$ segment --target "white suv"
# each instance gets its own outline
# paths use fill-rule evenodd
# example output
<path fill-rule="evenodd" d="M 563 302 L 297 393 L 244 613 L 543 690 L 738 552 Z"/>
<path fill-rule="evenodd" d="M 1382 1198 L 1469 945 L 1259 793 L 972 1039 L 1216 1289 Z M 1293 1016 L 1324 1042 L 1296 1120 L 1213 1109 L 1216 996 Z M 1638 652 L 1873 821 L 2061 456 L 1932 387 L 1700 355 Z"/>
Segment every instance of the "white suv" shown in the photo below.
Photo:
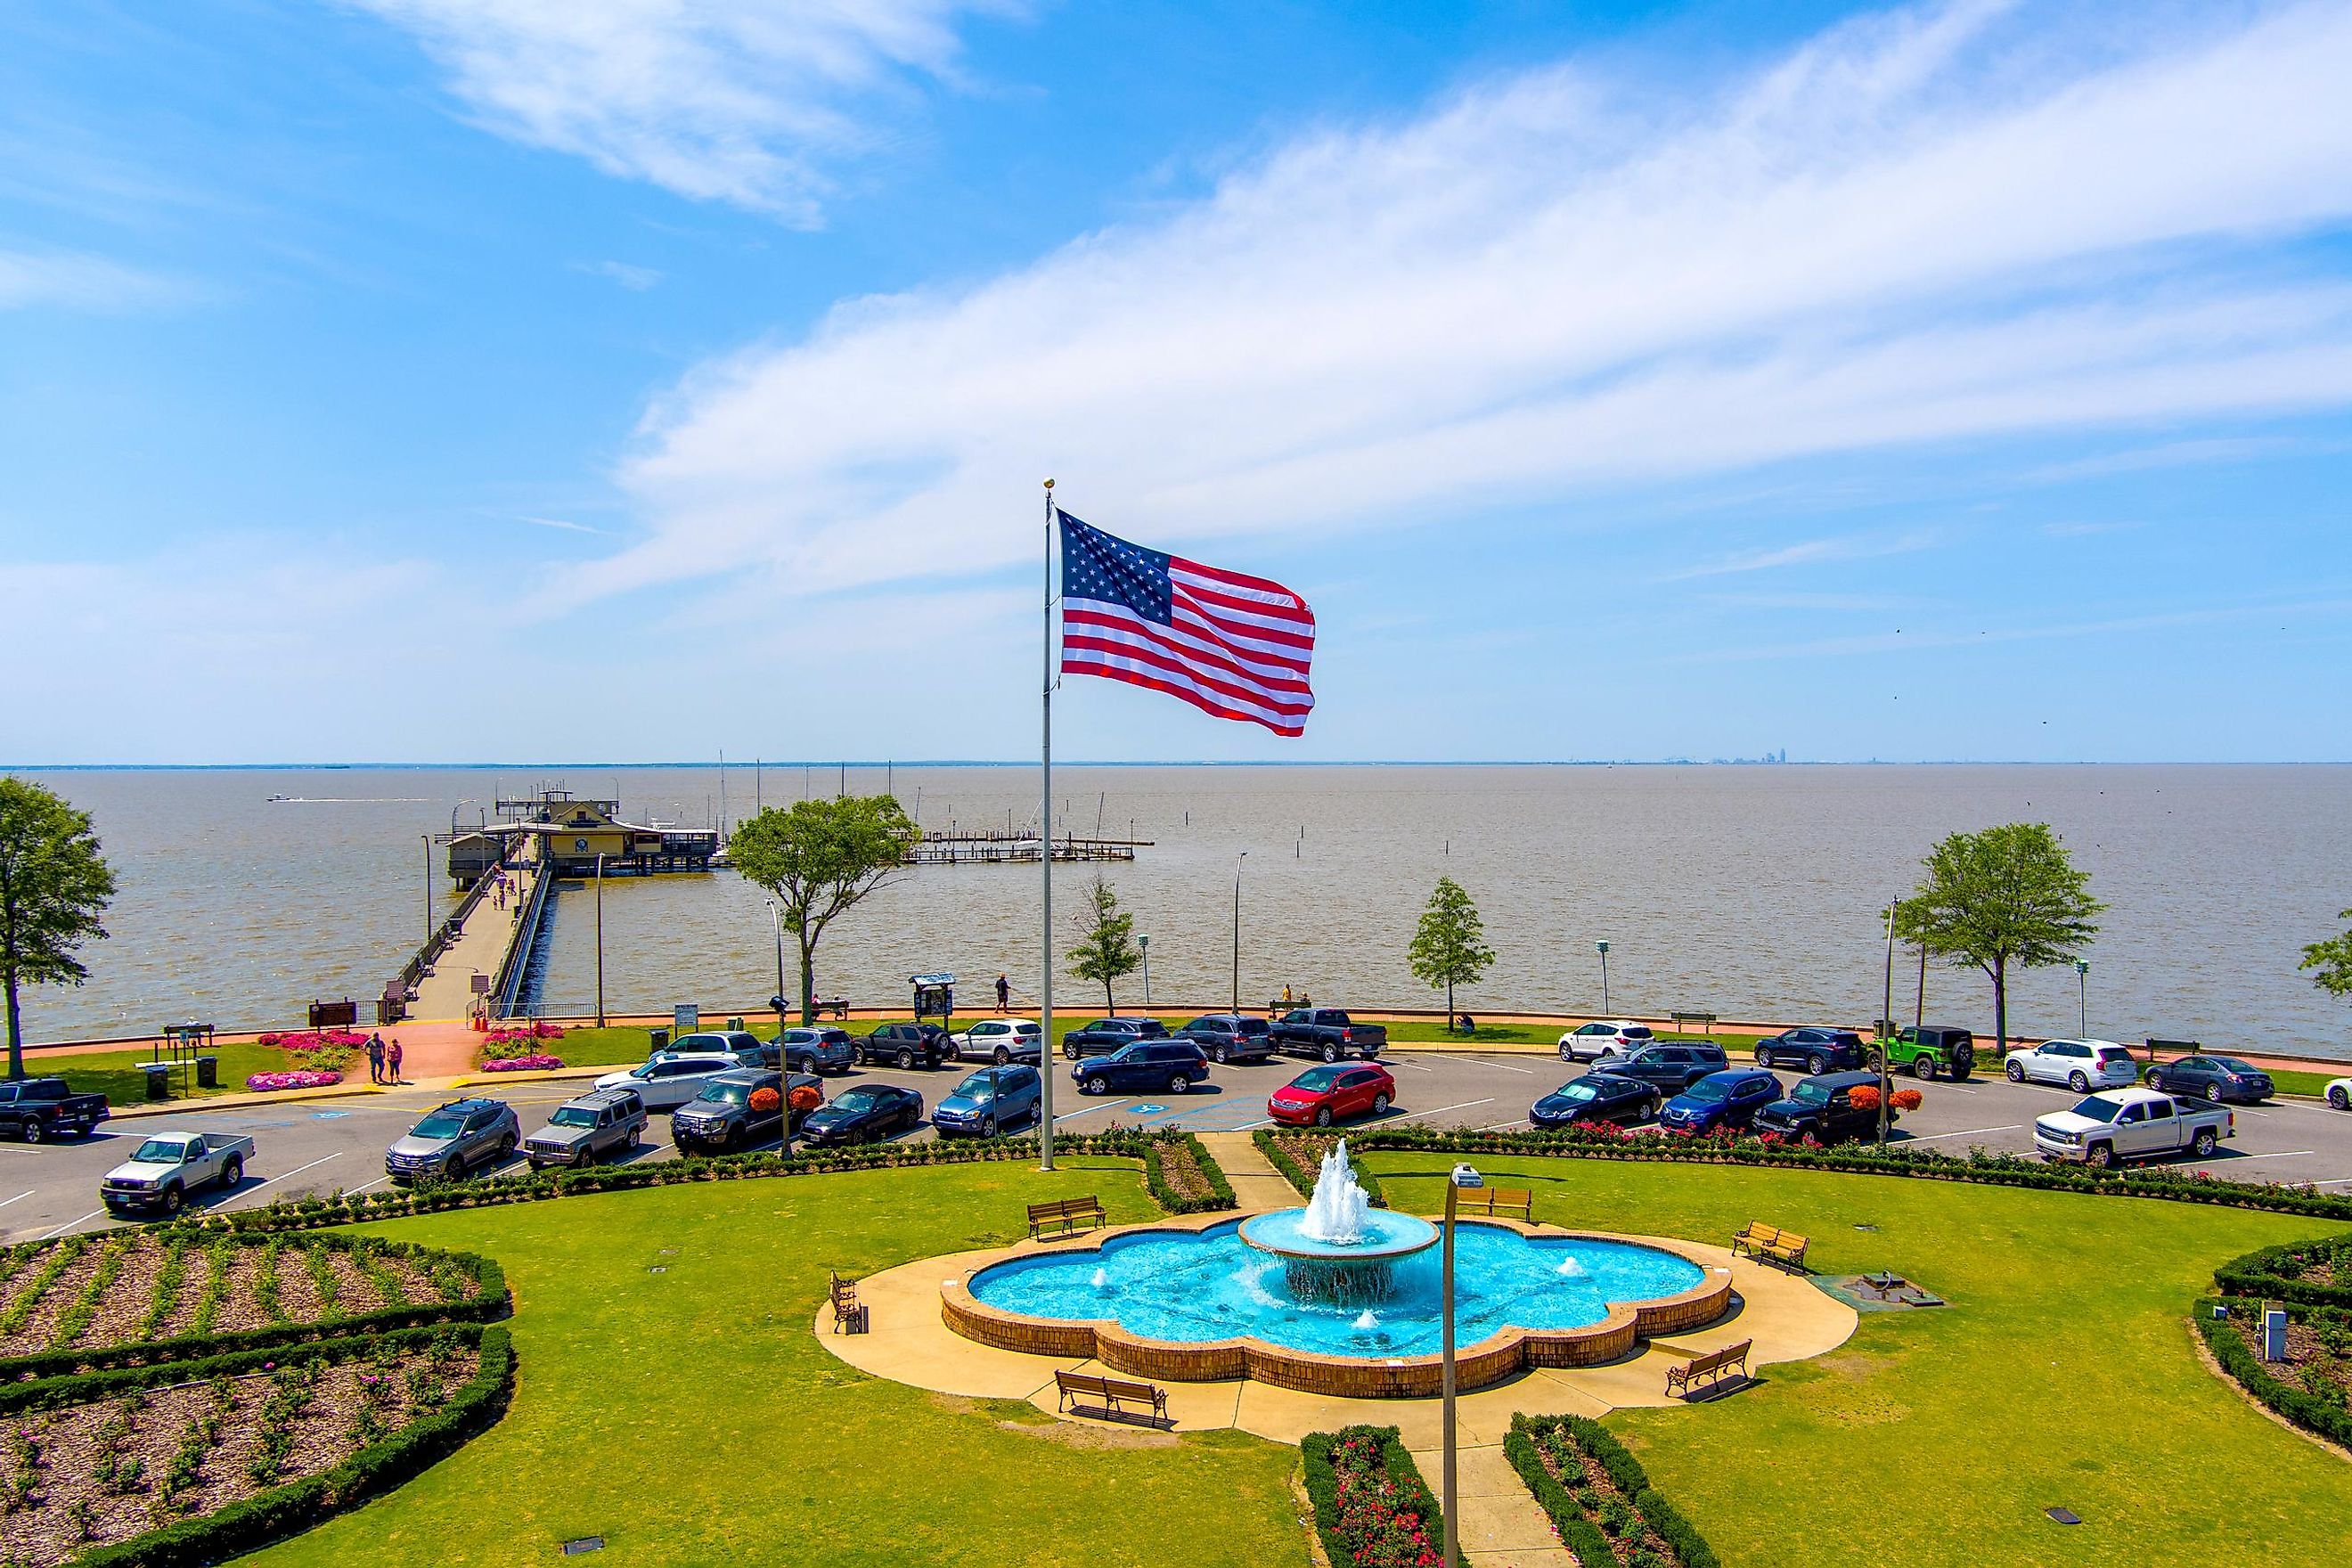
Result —
<path fill-rule="evenodd" d="M 604 1074 L 594 1080 L 593 1088 L 600 1090 L 625 1089 L 636 1090 L 646 1110 L 673 1110 L 698 1097 L 706 1083 L 721 1073 L 736 1070 L 748 1064 L 735 1054 L 700 1053 L 680 1055 L 663 1051 L 635 1068 Z"/>
<path fill-rule="evenodd" d="M 1629 1020 L 1591 1022 L 1561 1035 L 1558 1043 L 1560 1058 L 1570 1061 L 1591 1061 L 1612 1053 L 1628 1055 L 1654 1042 L 1654 1033 L 1649 1026 Z"/>
<path fill-rule="evenodd" d="M 2063 1085 L 2078 1093 L 2137 1084 L 2140 1068 L 2128 1047 L 2116 1042 L 2095 1039 L 2053 1039 L 2034 1047 L 2012 1051 L 2006 1058 L 2005 1074 L 2013 1084 L 2032 1081 Z"/>
<path fill-rule="evenodd" d="M 984 1019 L 950 1037 L 961 1055 L 987 1058 L 1001 1066 L 1016 1060 L 1042 1066 L 1042 1029 L 1039 1021 L 1032 1019 Z"/>

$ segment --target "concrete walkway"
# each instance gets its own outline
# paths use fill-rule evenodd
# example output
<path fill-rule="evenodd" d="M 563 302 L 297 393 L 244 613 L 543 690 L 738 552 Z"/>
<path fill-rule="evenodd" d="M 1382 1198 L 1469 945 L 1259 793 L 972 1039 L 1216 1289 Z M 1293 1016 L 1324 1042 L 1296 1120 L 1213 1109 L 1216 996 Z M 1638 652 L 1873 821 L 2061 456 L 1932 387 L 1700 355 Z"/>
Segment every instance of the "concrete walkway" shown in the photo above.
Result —
<path fill-rule="evenodd" d="M 1265 1211 L 1292 1206 L 1301 1202 L 1299 1195 L 1255 1143 L 1249 1132 L 1230 1131 L 1200 1133 L 1200 1142 L 1221 1168 L 1235 1194 L 1236 1206 L 1243 1211 Z"/>
<path fill-rule="evenodd" d="M 503 962 L 521 910 L 527 905 L 536 868 L 526 866 L 509 869 L 512 889 L 501 906 L 494 897 L 484 897 L 470 911 L 457 941 L 436 959 L 433 973 L 421 979 L 411 1017 L 422 1024 L 467 1020 L 474 996 L 470 979 L 475 973 L 494 977 Z"/>
<path fill-rule="evenodd" d="M 1457 1447 L 1455 1523 L 1459 1548 L 1471 1568 L 1572 1568 L 1578 1560 L 1563 1547 L 1549 1521 L 1498 1444 Z M 1433 1447 L 1409 1449 L 1433 1495 L 1442 1484 L 1443 1450 Z"/>

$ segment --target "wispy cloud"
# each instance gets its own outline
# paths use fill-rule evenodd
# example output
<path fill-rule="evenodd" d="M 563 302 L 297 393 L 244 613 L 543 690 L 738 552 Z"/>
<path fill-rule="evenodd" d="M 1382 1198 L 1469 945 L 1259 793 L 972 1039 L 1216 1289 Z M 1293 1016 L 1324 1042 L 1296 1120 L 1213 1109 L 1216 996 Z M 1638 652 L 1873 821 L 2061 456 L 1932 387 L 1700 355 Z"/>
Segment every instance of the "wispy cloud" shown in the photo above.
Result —
<path fill-rule="evenodd" d="M 2137 522 L 2124 521 L 2069 521 L 2050 522 L 2042 525 L 2042 531 L 2050 538 L 2063 538 L 2086 537 L 2127 531 L 2140 526 Z"/>
<path fill-rule="evenodd" d="M 0 249 L 0 310 L 47 306 L 101 312 L 146 309 L 178 303 L 194 293 L 186 285 L 116 263 L 103 258 L 71 252 L 35 253 Z"/>
<path fill-rule="evenodd" d="M 1810 540 L 1788 545 L 1747 552 L 1664 574 L 1664 581 L 1678 581 L 1711 576 L 1758 572 L 1790 566 L 1883 557 L 1931 549 L 1940 542 L 1940 536 L 1930 531 L 1916 531 L 1898 536 L 1853 535 Z"/>
<path fill-rule="evenodd" d="M 608 535 L 610 531 L 571 520 L 520 514 L 515 514 L 513 520 L 527 524 L 547 529 L 602 536 Z"/>
<path fill-rule="evenodd" d="M 572 269 L 604 278 L 633 291 L 645 291 L 659 284 L 665 276 L 660 270 L 611 259 L 572 263 Z"/>
<path fill-rule="evenodd" d="M 973 289 L 848 301 L 803 341 L 707 363 L 657 404 L 623 475 L 649 525 L 642 542 L 555 578 L 549 605 L 763 564 L 800 590 L 994 568 L 1034 554 L 1038 479 L 1055 473 L 1071 505 L 1155 539 L 1387 524 L 1444 512 L 1462 527 L 1485 507 L 1879 447 L 2326 407 L 2352 402 L 2352 289 L 2272 264 L 2271 247 L 2352 214 L 2352 122 L 2338 101 L 2352 69 L 2352 9 L 2308 5 L 2185 36 L 2146 27 L 2119 58 L 2108 35 L 2067 52 L 2068 9 L 1955 5 L 1842 26 L 1744 82 L 1683 102 L 1620 99 L 1610 81 L 1571 66 L 1485 84 L 1408 122 L 1319 132 L 1227 179 L 1211 196 L 1149 222 L 1098 232 Z"/>
<path fill-rule="evenodd" d="M 2024 476 L 2030 481 L 2062 481 L 2177 467 L 2263 461 L 2284 457 L 2324 454 L 2347 449 L 2342 441 L 2292 436 L 2249 436 L 2171 441 L 2044 466 Z"/>
<path fill-rule="evenodd" d="M 954 24 L 966 14 L 1015 10 L 1013 0 L 860 0 L 856 4 L 758 0 L 343 0 L 408 29 L 449 75 L 451 90 L 486 128 L 529 144 L 583 157 L 606 173 L 656 184 L 684 195 L 762 208 L 793 222 L 814 223 L 828 185 L 825 161 L 873 145 L 889 98 L 918 79 L 948 76 L 960 52 Z"/>

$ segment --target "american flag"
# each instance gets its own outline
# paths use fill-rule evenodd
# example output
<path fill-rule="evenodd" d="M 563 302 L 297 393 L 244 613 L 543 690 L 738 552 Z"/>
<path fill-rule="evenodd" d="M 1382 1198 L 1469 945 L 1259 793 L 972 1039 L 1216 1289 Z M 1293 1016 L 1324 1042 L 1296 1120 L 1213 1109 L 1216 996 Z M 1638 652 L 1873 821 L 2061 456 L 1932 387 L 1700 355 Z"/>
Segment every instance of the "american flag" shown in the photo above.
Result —
<path fill-rule="evenodd" d="M 1276 583 L 1181 559 L 1112 536 L 1056 508 L 1063 547 L 1063 671 L 1121 680 L 1179 697 L 1215 717 L 1257 722 L 1281 735 L 1298 736 L 1314 700 L 1307 679 L 1316 626 L 1306 601 Z"/>

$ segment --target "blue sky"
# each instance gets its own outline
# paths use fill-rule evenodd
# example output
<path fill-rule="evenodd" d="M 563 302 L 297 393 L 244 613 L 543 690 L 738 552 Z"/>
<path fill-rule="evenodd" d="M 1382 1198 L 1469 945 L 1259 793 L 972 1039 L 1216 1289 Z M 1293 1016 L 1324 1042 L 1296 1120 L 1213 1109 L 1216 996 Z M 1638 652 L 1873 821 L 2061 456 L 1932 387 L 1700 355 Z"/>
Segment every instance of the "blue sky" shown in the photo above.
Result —
<path fill-rule="evenodd" d="M 1105 682 L 1072 681 L 1057 709 L 1057 751 L 1093 758 L 1693 758 L 2352 761 L 2352 561 L 2344 501 L 2352 468 L 2352 9 L 2341 5 L 1366 5 L 619 0 L 98 0 L 0 13 L 0 573 L 17 696 L 0 722 L 0 762 L 34 763 L 1026 755 L 1034 750 L 1041 479 L 1110 531 L 1293 584 L 1318 611 L 1318 713 L 1296 743 Z"/>

